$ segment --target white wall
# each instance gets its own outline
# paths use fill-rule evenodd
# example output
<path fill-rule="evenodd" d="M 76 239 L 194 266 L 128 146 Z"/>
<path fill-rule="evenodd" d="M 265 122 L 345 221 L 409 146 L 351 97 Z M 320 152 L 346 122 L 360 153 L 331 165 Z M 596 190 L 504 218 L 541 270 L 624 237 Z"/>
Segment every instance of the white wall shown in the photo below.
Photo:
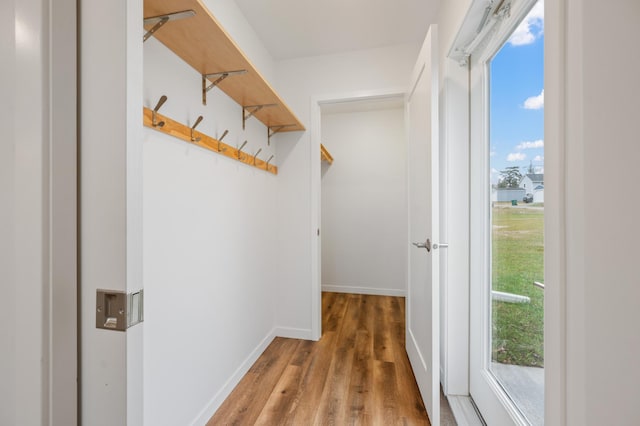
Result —
<path fill-rule="evenodd" d="M 611 4 L 581 1 L 547 2 L 545 12 L 545 94 L 545 139 L 546 154 L 545 175 L 545 208 L 553 214 L 545 214 L 545 284 L 545 384 L 545 423 L 551 425 L 640 424 L 637 384 L 640 380 L 638 357 L 640 353 L 640 335 L 637 328 L 640 318 L 637 301 L 640 297 L 639 276 L 637 265 L 640 230 L 637 219 L 638 202 L 626 196 L 634 191 L 634 176 L 640 151 L 637 133 L 637 103 L 640 93 L 637 77 L 640 73 L 640 56 L 628 53 L 637 51 L 637 33 L 635 26 L 640 15 L 640 3 L 634 0 L 621 0 Z M 612 179 L 597 178 L 598 174 Z"/>
<path fill-rule="evenodd" d="M 148 128 L 143 129 L 144 280 L 145 286 L 144 385 L 144 425 L 204 424 L 210 417 L 275 334 L 275 300 L 277 293 L 277 194 L 278 176 L 262 171 Z M 153 37 L 144 44 L 144 105 L 153 108 L 163 94 L 169 98 L 159 113 L 190 126 L 200 114 L 204 117 L 197 130 L 217 138 L 228 129 L 224 143 L 237 146 L 248 140 L 242 151 L 252 155 L 261 147 L 260 158 L 266 160 L 275 150 L 276 136 L 268 147 L 265 126 L 255 119 L 247 120 L 246 130 L 242 130 L 241 107 L 218 89 L 209 91 L 207 106 L 201 103 L 201 76 L 193 69 Z M 232 1 L 209 1 L 208 7 L 263 74 L 269 78 L 274 64 Z M 271 162 L 280 165 L 278 156 Z"/>
<path fill-rule="evenodd" d="M 313 306 L 311 282 L 314 278 L 311 252 L 318 240 L 316 233 L 319 227 L 318 200 L 312 199 L 312 180 L 319 184 L 320 174 L 320 164 L 319 145 L 311 144 L 310 132 L 314 132 L 311 108 L 312 98 L 336 99 L 368 94 L 382 90 L 389 90 L 399 94 L 404 92 L 420 45 L 407 45 L 326 56 L 296 59 L 278 62 L 276 66 L 277 81 L 275 87 L 310 131 L 300 134 L 282 134 L 276 146 L 280 169 L 278 185 L 278 241 L 277 252 L 279 256 L 278 264 L 279 294 L 276 322 L 280 328 L 295 331 L 302 337 L 312 338 L 311 328 L 317 306 Z"/>
<path fill-rule="evenodd" d="M 330 166 L 324 161 L 322 169 L 322 227 L 322 290 L 367 294 L 404 295 L 406 291 L 407 259 L 406 241 L 407 223 L 406 174 L 406 144 L 403 108 L 377 110 L 322 114 L 321 128 L 323 144 L 336 160 Z"/>

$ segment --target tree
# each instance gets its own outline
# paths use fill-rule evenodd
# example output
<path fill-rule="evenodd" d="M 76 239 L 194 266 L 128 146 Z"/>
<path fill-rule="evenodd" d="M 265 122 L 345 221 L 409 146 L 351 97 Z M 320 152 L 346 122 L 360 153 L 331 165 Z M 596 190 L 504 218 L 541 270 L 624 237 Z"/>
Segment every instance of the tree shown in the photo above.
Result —
<path fill-rule="evenodd" d="M 522 175 L 519 170 L 519 167 L 515 166 L 511 166 L 501 171 L 498 186 L 500 188 L 518 188 Z"/>

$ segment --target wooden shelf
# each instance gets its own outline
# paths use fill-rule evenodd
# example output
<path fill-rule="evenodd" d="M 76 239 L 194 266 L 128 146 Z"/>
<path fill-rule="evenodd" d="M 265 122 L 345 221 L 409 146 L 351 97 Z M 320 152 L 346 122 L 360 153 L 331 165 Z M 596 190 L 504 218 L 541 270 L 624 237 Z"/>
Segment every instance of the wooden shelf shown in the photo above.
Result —
<path fill-rule="evenodd" d="M 143 124 L 147 127 L 172 136 L 187 142 L 209 150 L 257 168 L 277 175 L 278 170 L 277 166 L 271 163 L 267 164 L 265 161 L 258 158 L 254 159 L 253 153 L 244 151 L 241 152 L 241 157 L 239 158 L 238 149 L 200 132 L 193 130 L 193 136 L 201 139 L 198 141 L 191 141 L 191 127 L 178 122 L 158 113 L 156 114 L 157 118 L 157 122 L 164 122 L 164 126 L 153 126 L 152 110 L 145 107 L 143 110 Z"/>
<path fill-rule="evenodd" d="M 255 117 L 268 127 L 287 126 L 277 130 L 282 132 L 306 130 L 303 125 L 253 65 L 200 0 L 144 0 L 144 18 L 154 17 L 192 9 L 196 16 L 168 22 L 153 35 L 168 48 L 203 75 L 241 70 L 247 70 L 245 74 L 229 76 L 216 86 L 243 107 L 248 106 L 277 104 L 271 107 L 266 107 L 255 113 Z M 153 25 L 146 25 L 147 31 Z"/>
<path fill-rule="evenodd" d="M 331 165 L 333 162 L 333 158 L 326 148 L 321 144 L 320 149 L 321 147 L 321 161 L 325 161 L 329 164 Z"/>

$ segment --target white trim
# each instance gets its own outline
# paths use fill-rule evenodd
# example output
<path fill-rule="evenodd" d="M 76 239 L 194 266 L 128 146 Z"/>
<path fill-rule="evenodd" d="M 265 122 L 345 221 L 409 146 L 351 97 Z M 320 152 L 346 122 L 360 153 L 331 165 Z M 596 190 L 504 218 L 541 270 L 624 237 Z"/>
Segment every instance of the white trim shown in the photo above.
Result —
<path fill-rule="evenodd" d="M 336 285 L 322 284 L 322 292 L 349 293 L 353 294 L 374 295 L 404 297 L 406 296 L 406 291 L 402 289 L 378 288 L 364 287 L 348 285 Z"/>
<path fill-rule="evenodd" d="M 545 377 L 545 424 L 550 425 L 567 425 L 567 301 L 566 294 L 567 272 L 566 243 L 567 227 L 567 212 L 566 208 L 567 190 L 567 85 L 569 77 L 567 75 L 567 27 L 568 21 L 567 0 L 546 2 L 545 7 L 544 87 L 546 94 L 544 113 L 545 127 L 544 132 L 545 146 L 545 171 L 547 182 L 545 189 L 545 283 L 554 283 L 545 288 L 544 317 Z M 571 82 L 582 87 L 576 75 L 571 75 Z M 572 128 L 582 128 L 582 123 L 578 123 Z M 571 35 L 575 36 L 577 28 L 573 28 Z M 580 12 L 570 16 L 583 16 Z"/>
<path fill-rule="evenodd" d="M 276 337 L 281 337 L 286 338 L 308 340 L 319 340 L 312 338 L 313 334 L 311 329 L 305 329 L 286 327 L 275 327 L 274 332 Z"/>
<path fill-rule="evenodd" d="M 469 396 L 453 395 L 448 395 L 447 398 L 448 402 L 455 419 L 458 426 L 484 426 L 485 424 L 483 420 L 482 420 L 473 404 L 472 400 Z"/>
<path fill-rule="evenodd" d="M 312 99 L 310 108 L 311 124 L 310 129 L 311 133 L 310 140 L 311 147 L 310 152 L 310 198 L 311 202 L 310 211 L 310 227 L 309 232 L 312 234 L 310 251 L 311 255 L 311 318 L 312 340 L 318 341 L 322 335 L 321 278 L 321 239 L 320 235 L 321 221 L 321 159 L 320 155 L 321 133 L 321 116 L 320 105 Z"/>
<path fill-rule="evenodd" d="M 50 2 L 49 21 L 50 44 L 49 49 L 49 120 L 50 140 L 49 167 L 50 201 L 49 205 L 50 235 L 50 257 L 49 332 L 49 417 L 50 425 L 77 424 L 78 402 L 78 330 L 77 273 L 78 269 L 77 242 L 77 172 L 77 81 L 77 29 L 76 0 Z"/>
<path fill-rule="evenodd" d="M 231 393 L 251 367 L 262 354 L 276 336 L 276 329 L 272 329 L 265 337 L 247 357 L 215 395 L 209 403 L 205 406 L 191 423 L 192 426 L 197 425 L 205 425 Z"/>

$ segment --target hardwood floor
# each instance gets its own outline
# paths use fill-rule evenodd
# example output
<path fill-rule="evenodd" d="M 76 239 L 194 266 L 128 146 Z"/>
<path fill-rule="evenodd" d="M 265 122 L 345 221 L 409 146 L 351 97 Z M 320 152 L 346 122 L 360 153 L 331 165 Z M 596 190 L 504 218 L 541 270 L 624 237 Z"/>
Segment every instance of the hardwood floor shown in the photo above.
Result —
<path fill-rule="evenodd" d="M 336 293 L 322 293 L 323 337 L 317 342 L 276 337 L 206 425 L 386 425 L 430 425 L 427 414 L 405 351 L 405 321 L 404 298 Z"/>

